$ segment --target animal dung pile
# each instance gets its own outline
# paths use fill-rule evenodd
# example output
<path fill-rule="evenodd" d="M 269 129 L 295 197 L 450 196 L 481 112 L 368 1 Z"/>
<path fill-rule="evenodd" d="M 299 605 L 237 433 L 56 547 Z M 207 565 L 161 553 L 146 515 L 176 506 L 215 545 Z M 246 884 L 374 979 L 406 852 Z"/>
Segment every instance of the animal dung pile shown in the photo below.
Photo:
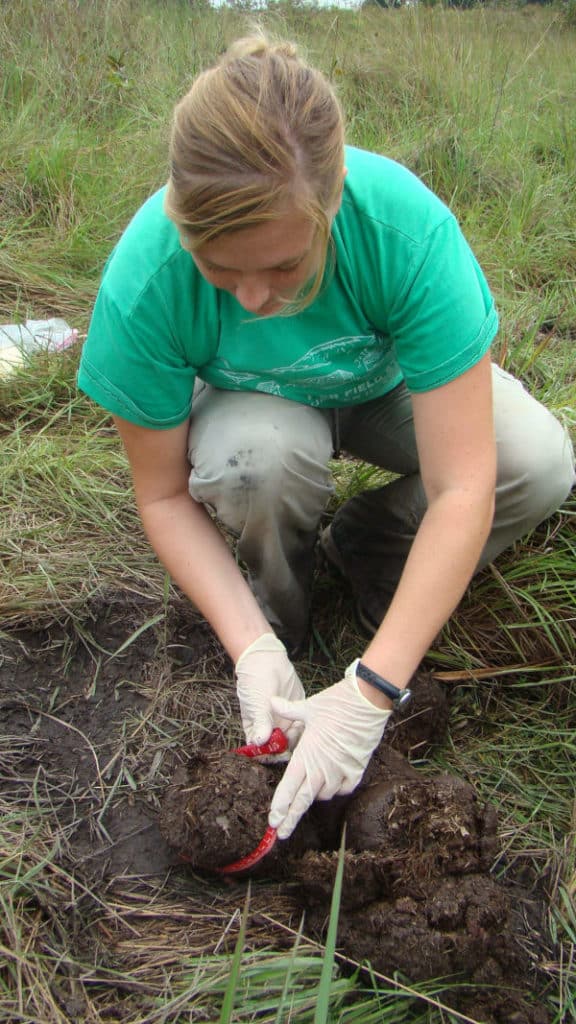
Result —
<path fill-rule="evenodd" d="M 411 681 L 416 697 L 405 714 L 396 711 L 358 789 L 351 796 L 314 804 L 288 841 L 279 842 L 256 868 L 258 875 L 283 880 L 306 913 L 307 930 L 321 936 L 329 911 L 342 829 L 346 824 L 346 846 L 338 941 L 339 950 L 355 961 L 369 960 L 375 970 L 391 978 L 396 971 L 412 982 L 442 977 L 459 978 L 458 1006 L 485 1024 L 547 1024 L 548 1015 L 524 997 L 534 986 L 535 966 L 542 947 L 543 907 L 522 889 L 499 881 L 490 873 L 499 855 L 496 808 L 480 800 L 471 784 L 448 774 L 429 776 L 417 771 L 403 754 L 426 747 L 444 735 L 447 719 L 446 700 L 438 685 L 425 673 Z M 197 756 L 176 774 L 163 802 L 159 826 L 165 839 L 195 870 L 214 871 L 245 856 L 257 846 L 266 831 L 269 805 L 283 769 L 229 753 L 214 753 Z"/>

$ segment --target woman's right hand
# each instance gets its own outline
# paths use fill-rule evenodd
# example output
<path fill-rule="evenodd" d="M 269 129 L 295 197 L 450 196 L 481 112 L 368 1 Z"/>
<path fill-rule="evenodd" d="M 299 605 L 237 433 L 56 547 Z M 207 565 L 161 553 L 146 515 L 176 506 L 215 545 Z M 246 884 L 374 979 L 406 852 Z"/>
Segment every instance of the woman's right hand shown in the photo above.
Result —
<path fill-rule="evenodd" d="M 270 701 L 271 697 L 281 697 L 289 701 L 299 701 L 305 698 L 303 686 L 289 658 L 284 644 L 272 633 L 265 633 L 256 640 L 241 654 L 236 663 L 237 690 L 243 726 L 247 742 L 261 744 L 267 741 L 275 727 L 281 728 L 286 734 L 291 749 L 296 745 L 303 728 L 302 723 L 274 715 Z"/>

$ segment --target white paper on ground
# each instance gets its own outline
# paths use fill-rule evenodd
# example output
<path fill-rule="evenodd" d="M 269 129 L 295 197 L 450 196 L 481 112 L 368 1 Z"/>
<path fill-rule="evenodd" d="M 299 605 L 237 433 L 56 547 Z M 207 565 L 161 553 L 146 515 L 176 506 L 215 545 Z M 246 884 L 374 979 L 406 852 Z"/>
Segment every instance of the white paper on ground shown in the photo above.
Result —
<path fill-rule="evenodd" d="M 78 331 L 74 329 L 64 320 L 60 318 L 52 318 L 44 320 L 29 320 L 21 324 L 0 324 L 0 375 L 5 376 L 12 372 L 14 368 L 26 362 L 26 357 L 36 351 L 46 351 L 50 352 L 61 351 L 73 345 L 78 339 Z"/>

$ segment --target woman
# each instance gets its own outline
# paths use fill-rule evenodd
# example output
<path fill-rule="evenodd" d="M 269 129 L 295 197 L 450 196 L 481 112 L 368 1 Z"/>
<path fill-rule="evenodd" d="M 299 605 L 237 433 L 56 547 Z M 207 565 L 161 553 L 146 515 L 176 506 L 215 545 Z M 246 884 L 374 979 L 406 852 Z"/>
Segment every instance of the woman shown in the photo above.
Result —
<path fill-rule="evenodd" d="M 354 789 L 410 677 L 458 603 L 474 572 L 559 507 L 574 482 L 573 452 L 562 426 L 512 378 L 491 365 L 489 351 L 498 320 L 485 279 L 451 212 L 410 171 L 380 156 L 345 147 L 342 113 L 329 82 L 300 58 L 294 47 L 255 36 L 236 42 L 214 67 L 200 74 L 174 112 L 168 187 L 151 197 L 131 222 L 106 266 L 81 364 L 79 386 L 113 414 L 130 461 L 140 516 L 152 545 L 169 572 L 207 619 L 235 663 L 241 712 L 247 739 L 263 742 L 276 724 L 285 728 L 294 751 L 273 800 L 269 821 L 285 839 L 312 801 Z M 339 682 L 307 700 L 290 658 L 308 627 L 310 579 L 320 517 L 333 491 L 328 462 L 338 446 L 399 476 L 392 485 L 355 496 L 340 509 L 320 540 L 325 556 L 351 580 L 360 619 L 374 636 Z M 235 533 L 242 574 L 216 523 Z"/>

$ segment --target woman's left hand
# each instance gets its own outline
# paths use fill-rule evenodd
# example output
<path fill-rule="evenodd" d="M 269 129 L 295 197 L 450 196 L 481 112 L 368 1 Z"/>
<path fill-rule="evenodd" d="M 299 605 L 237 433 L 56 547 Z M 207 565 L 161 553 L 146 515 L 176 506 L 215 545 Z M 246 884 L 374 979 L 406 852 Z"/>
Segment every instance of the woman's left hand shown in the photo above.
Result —
<path fill-rule="evenodd" d="M 276 714 L 285 718 L 302 722 L 304 730 L 273 798 L 268 823 L 277 829 L 279 839 L 287 839 L 315 799 L 327 800 L 338 794 L 351 793 L 360 781 L 372 754 L 381 739 L 391 711 L 379 708 L 365 697 L 359 688 L 355 673 L 356 661 L 346 671 L 344 679 L 310 698 L 291 703 L 280 698 L 272 698 L 271 705 Z"/>

